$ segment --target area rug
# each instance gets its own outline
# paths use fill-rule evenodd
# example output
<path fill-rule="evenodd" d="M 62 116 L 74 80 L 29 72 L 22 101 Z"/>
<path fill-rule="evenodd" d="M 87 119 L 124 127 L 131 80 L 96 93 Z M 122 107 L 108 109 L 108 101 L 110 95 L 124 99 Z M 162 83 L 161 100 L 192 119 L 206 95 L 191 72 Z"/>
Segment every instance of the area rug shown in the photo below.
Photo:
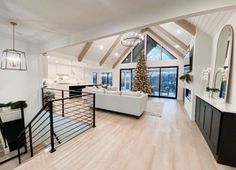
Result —
<path fill-rule="evenodd" d="M 145 110 L 144 115 L 148 115 L 157 117 L 161 117 L 163 112 L 164 107 L 164 103 L 163 102 L 153 101 L 148 101 L 147 104 L 147 106 Z"/>

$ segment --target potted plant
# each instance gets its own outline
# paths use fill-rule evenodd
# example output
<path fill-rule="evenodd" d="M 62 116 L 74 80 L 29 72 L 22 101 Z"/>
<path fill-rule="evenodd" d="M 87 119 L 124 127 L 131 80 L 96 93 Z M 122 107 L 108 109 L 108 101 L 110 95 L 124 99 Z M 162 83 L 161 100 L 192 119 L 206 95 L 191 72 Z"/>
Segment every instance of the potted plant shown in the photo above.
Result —
<path fill-rule="evenodd" d="M 45 92 L 43 95 L 43 101 L 45 105 L 48 101 L 55 99 L 55 93 L 48 91 L 49 92 Z"/>
<path fill-rule="evenodd" d="M 190 83 L 192 80 L 191 76 L 187 73 L 185 74 L 179 77 L 181 78 L 178 78 L 182 81 L 184 81 L 188 83 Z"/>

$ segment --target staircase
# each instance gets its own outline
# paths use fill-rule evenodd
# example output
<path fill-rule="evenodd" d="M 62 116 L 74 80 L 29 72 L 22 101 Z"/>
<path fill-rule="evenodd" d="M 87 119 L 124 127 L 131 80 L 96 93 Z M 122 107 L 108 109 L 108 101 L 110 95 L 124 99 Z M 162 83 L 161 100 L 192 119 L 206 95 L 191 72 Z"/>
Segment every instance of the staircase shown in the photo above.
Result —
<path fill-rule="evenodd" d="M 21 131 L 15 141 L 16 141 L 17 150 L 16 151 L 19 162 L 20 163 L 34 156 L 42 151 L 46 149 L 52 153 L 56 151 L 56 148 L 62 145 L 66 142 L 93 127 L 95 127 L 95 95 L 90 93 L 83 93 L 80 91 L 78 95 L 76 95 L 77 91 L 73 91 L 73 96 L 69 96 L 71 93 L 71 91 L 56 89 L 42 88 L 42 96 L 44 105 L 31 121 L 26 125 L 23 131 Z M 44 98 L 46 93 L 48 94 L 50 92 L 54 97 L 49 100 Z M 0 144 L 0 155 L 3 148 L 2 144 Z"/>

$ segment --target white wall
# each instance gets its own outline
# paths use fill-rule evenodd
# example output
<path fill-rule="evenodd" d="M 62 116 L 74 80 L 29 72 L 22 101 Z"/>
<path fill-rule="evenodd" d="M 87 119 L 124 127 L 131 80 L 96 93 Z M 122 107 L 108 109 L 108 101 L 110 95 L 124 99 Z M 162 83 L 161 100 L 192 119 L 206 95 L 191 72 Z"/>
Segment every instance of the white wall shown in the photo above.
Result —
<path fill-rule="evenodd" d="M 22 100 L 26 100 L 28 106 L 25 110 L 25 119 L 26 123 L 38 112 L 41 106 L 40 74 L 39 65 L 39 54 L 38 56 L 40 50 L 35 46 L 29 45 L 25 42 L 21 41 L 16 41 L 16 48 L 23 51 L 26 51 L 27 60 L 28 64 L 28 71 L 16 71 L 4 70 L 0 70 L 0 103 L 6 103 L 12 101 Z M 12 39 L 9 37 L 0 34 L 0 49 L 1 51 L 7 48 L 11 48 L 12 44 Z"/>
<path fill-rule="evenodd" d="M 205 89 L 205 82 L 201 82 L 201 73 L 203 69 L 205 69 L 211 65 L 212 47 L 212 37 L 198 29 L 197 28 L 196 34 L 193 40 L 190 45 L 190 46 L 194 46 L 193 66 L 192 72 L 189 74 L 193 75 L 193 80 L 191 83 L 187 84 L 186 82 L 185 87 L 186 88 L 190 89 L 192 94 L 190 102 L 188 99 L 185 99 L 184 106 L 191 120 L 195 121 L 195 102 L 196 94 L 203 94 L 203 93 Z"/>
<path fill-rule="evenodd" d="M 229 78 L 230 80 L 228 92 L 228 102 L 232 104 L 235 102 L 236 98 L 236 75 L 236 55 L 235 51 L 236 47 L 236 43 L 235 43 L 233 43 L 233 54 L 231 63 L 230 78 Z M 213 43 L 212 50 L 213 58 L 212 56 L 211 66 L 212 68 L 216 68 L 215 67 L 216 52 L 217 46 L 218 38 L 222 29 L 225 26 L 223 26 L 213 38 Z M 224 24 L 227 25 L 231 25 L 233 27 L 234 31 L 234 42 L 235 42 L 236 38 L 236 14 L 235 14 Z M 212 76 L 210 77 L 213 77 L 214 70 L 212 72 Z M 213 78 L 212 81 L 210 82 L 213 82 Z"/>

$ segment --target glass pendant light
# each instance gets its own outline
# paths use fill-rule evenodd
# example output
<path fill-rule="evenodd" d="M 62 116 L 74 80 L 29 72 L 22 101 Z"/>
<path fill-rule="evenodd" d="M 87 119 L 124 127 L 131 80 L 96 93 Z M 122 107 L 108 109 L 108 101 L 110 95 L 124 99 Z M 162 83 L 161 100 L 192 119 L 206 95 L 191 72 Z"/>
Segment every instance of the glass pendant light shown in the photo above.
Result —
<path fill-rule="evenodd" d="M 22 71 L 26 71 L 27 69 L 27 64 L 25 52 L 21 51 L 15 49 L 15 26 L 18 25 L 14 22 L 10 22 L 10 23 L 13 27 L 13 48 L 11 49 L 7 49 L 3 50 L 1 60 L 1 69 L 4 70 L 11 70 Z"/>

